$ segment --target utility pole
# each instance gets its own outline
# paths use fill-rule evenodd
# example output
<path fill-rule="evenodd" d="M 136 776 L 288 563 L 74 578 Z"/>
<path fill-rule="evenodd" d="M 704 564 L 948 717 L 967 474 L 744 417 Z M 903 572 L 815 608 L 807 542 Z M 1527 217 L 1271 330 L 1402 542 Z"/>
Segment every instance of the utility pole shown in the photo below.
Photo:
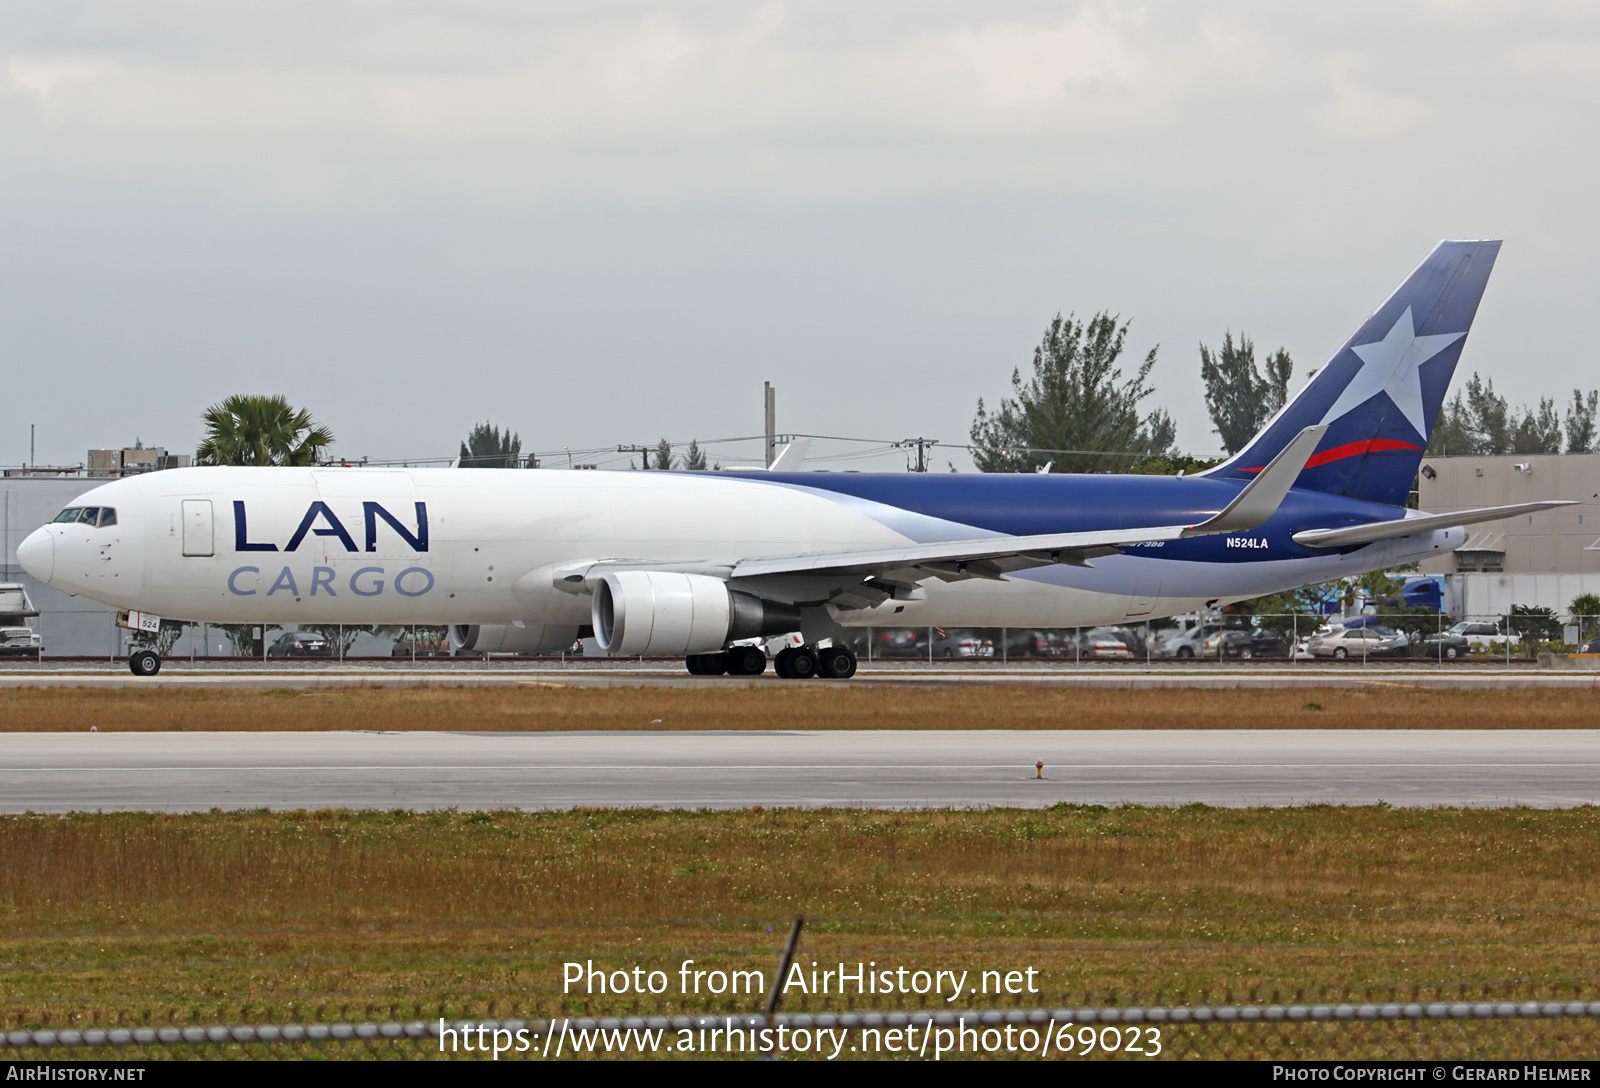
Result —
<path fill-rule="evenodd" d="M 764 382 L 765 457 L 765 466 L 770 468 L 775 458 L 776 432 L 776 412 L 775 405 L 776 391 L 770 382 Z"/>
<path fill-rule="evenodd" d="M 894 444 L 900 448 L 915 446 L 916 450 L 916 460 L 915 467 L 909 470 L 925 474 L 928 470 L 927 451 L 938 444 L 938 439 L 919 438 L 910 438 Z"/>
<path fill-rule="evenodd" d="M 650 447 L 645 445 L 619 445 L 616 452 L 623 453 L 637 453 L 641 454 L 641 468 L 647 470 L 650 468 L 649 459 Z"/>
<path fill-rule="evenodd" d="M 30 424 L 30 443 L 29 474 L 31 475 L 36 463 L 35 448 L 35 440 L 36 424 Z"/>

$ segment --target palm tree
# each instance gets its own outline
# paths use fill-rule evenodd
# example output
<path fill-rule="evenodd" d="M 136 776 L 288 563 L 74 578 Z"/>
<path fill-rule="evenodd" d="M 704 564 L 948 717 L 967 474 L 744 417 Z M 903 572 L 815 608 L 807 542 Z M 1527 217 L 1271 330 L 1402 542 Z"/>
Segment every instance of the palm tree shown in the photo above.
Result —
<path fill-rule="evenodd" d="M 208 465 L 313 465 L 334 443 L 334 436 L 326 426 L 315 424 L 307 409 L 295 410 L 281 394 L 272 396 L 236 394 L 207 409 L 203 415 L 207 433 L 197 450 L 196 463 Z"/>

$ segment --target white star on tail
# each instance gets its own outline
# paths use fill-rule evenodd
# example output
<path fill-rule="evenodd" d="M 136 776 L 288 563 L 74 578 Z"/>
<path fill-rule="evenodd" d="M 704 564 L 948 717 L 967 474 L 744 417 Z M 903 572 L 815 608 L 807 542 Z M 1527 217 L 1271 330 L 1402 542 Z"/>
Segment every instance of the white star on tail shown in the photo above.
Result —
<path fill-rule="evenodd" d="M 1415 334 L 1411 309 L 1408 307 L 1381 341 L 1351 347 L 1363 364 L 1321 422 L 1330 423 L 1380 392 L 1386 394 L 1419 434 L 1426 440 L 1428 434 L 1420 380 L 1420 365 L 1464 336 L 1465 332 L 1419 336 Z"/>

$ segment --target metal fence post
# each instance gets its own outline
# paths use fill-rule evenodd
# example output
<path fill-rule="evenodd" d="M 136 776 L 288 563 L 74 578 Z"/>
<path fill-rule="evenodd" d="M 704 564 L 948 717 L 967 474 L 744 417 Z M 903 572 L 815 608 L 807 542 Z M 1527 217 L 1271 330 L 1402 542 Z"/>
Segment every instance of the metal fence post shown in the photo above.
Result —
<path fill-rule="evenodd" d="M 931 669 L 933 667 L 934 661 L 934 650 L 933 627 L 928 627 L 928 661 Z"/>
<path fill-rule="evenodd" d="M 1002 661 L 1003 667 L 1008 666 L 1008 628 L 1002 627 Z"/>

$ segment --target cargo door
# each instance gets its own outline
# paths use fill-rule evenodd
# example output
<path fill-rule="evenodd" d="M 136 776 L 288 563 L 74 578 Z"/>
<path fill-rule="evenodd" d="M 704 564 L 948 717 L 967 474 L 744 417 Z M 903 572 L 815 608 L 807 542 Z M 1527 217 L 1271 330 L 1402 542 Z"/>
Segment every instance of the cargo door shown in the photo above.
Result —
<path fill-rule="evenodd" d="M 208 557 L 214 555 L 214 531 L 212 502 L 204 499 L 184 499 L 182 503 L 183 545 L 182 555 L 192 557 Z"/>

